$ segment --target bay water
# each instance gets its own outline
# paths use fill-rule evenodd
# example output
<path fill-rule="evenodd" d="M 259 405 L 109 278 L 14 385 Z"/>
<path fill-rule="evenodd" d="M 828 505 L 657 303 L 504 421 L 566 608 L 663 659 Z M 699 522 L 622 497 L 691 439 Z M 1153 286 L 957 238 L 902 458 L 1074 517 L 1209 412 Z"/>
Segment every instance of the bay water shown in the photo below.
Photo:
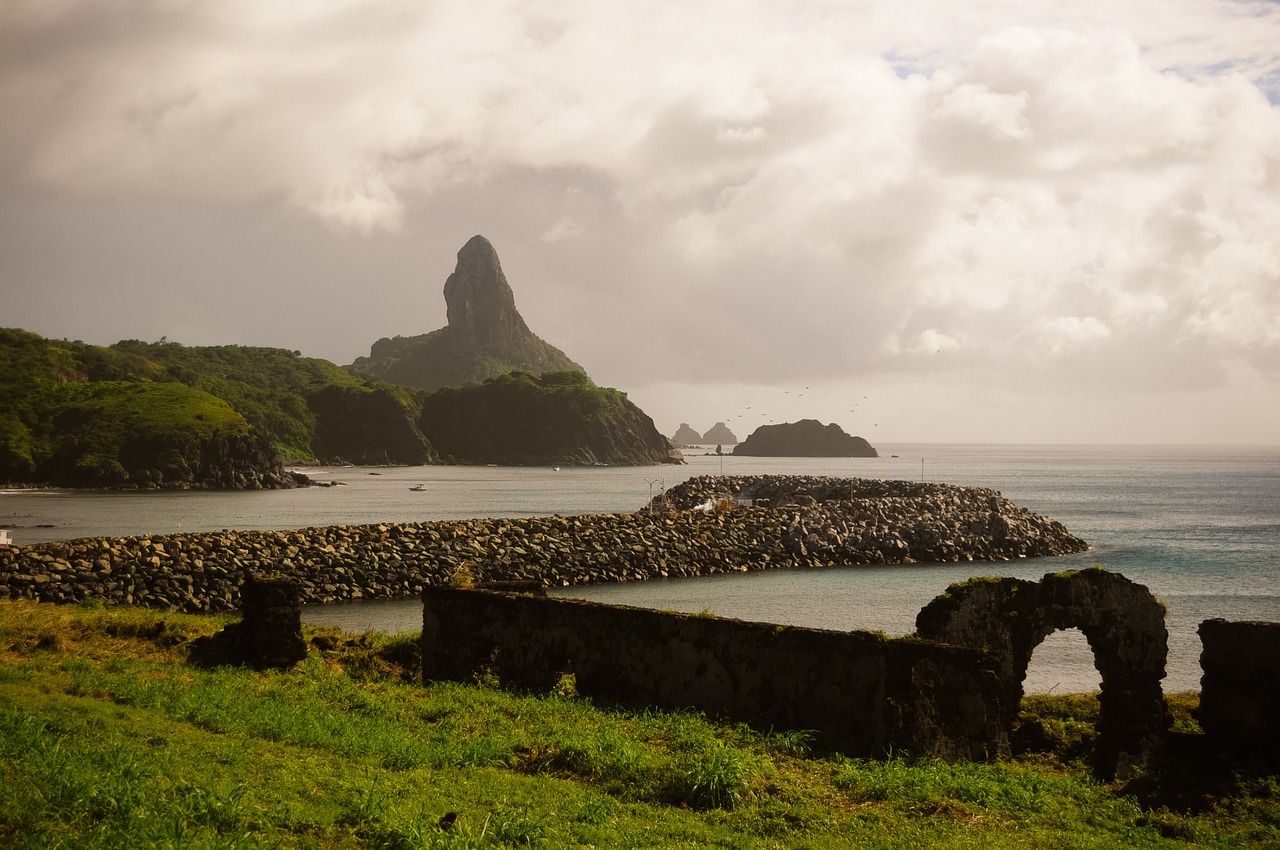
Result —
<path fill-rule="evenodd" d="M 15 544 L 93 536 L 123 536 L 236 529 L 279 529 L 485 517 L 545 516 L 635 511 L 661 490 L 698 475 L 797 474 L 935 481 L 997 489 L 1020 506 L 1055 518 L 1092 545 L 1089 552 L 1064 557 L 1006 562 L 787 570 L 552 589 L 553 593 L 605 602 L 829 629 L 877 629 L 896 636 L 912 633 L 917 611 L 952 583 L 979 574 L 1036 579 L 1047 573 L 1099 564 L 1144 585 L 1167 604 L 1171 646 L 1166 691 L 1199 690 L 1199 622 L 1209 618 L 1280 621 L 1280 447 L 1195 447 L 881 444 L 879 459 L 747 458 L 690 449 L 683 467 L 326 467 L 301 470 L 336 486 L 261 492 L 90 492 L 49 489 L 0 491 L 0 527 L 12 530 Z M 1077 630 L 1052 634 L 1035 653 L 1026 684 L 1028 692 L 1082 692 L 1096 689 L 1099 680 L 1089 648 Z M 421 604 L 416 599 L 306 607 L 304 620 L 350 630 L 413 631 L 421 628 Z"/>

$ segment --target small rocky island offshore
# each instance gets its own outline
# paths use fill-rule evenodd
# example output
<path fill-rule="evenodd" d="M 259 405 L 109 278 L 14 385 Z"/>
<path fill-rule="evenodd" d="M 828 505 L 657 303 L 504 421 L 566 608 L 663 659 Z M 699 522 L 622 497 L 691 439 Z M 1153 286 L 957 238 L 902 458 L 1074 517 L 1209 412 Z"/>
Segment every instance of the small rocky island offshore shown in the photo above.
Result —
<path fill-rule="evenodd" d="M 549 587 L 768 569 L 846 565 L 992 561 L 1083 552 L 1089 546 L 1059 523 L 1016 506 L 994 490 L 927 483 L 798 476 L 702 476 L 673 487 L 635 514 L 500 518 L 328 527 L 283 531 L 228 531 L 125 538 L 89 538 L 0 549 L 0 596 L 66 603 L 100 597 L 108 602 L 194 612 L 238 609 L 239 585 L 248 571 L 260 571 L 298 578 L 304 603 L 412 597 L 424 586 L 466 581 L 535 581 Z"/>
<path fill-rule="evenodd" d="M 764 457 L 878 457 L 878 452 L 862 437 L 849 435 L 838 425 L 834 423 L 824 426 L 816 420 L 805 419 L 792 423 L 760 426 L 733 450 L 733 455 Z"/>

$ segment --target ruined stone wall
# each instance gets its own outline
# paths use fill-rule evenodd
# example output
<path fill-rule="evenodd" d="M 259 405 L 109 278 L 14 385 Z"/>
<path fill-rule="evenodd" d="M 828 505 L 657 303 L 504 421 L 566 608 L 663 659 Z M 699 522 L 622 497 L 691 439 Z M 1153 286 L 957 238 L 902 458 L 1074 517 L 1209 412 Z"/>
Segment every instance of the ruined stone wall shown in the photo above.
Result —
<path fill-rule="evenodd" d="M 1059 629 L 1079 628 L 1089 642 L 1101 677 L 1099 734 L 1094 767 L 1103 777 L 1128 776 L 1149 762 L 1158 751 L 1171 722 L 1161 688 L 1167 657 L 1167 633 L 1164 606 L 1144 587 L 1119 574 L 1096 568 L 1045 575 L 1039 582 L 1010 578 L 976 578 L 953 585 L 922 609 L 917 618 L 917 635 L 923 638 L 987 651 L 998 661 L 1001 678 L 1007 689 L 1004 704 L 1013 708 L 1007 722 L 1011 725 L 1023 695 L 1023 683 L 1033 651 L 1048 635 Z"/>
<path fill-rule="evenodd" d="M 287 577 L 249 574 L 240 587 L 243 620 L 229 625 L 216 634 L 195 639 L 190 648 L 190 659 L 201 666 L 245 665 L 258 669 L 288 669 L 305 658 L 307 651 L 302 634 L 299 589 L 296 581 Z"/>
<path fill-rule="evenodd" d="M 857 756 L 880 757 L 892 751 L 952 759 L 983 759 L 1008 751 L 1002 686 L 993 661 L 981 652 L 911 639 L 887 639 L 871 633 L 816 630 L 597 604 L 576 600 L 447 588 L 424 589 L 423 678 L 469 681 L 481 673 L 492 673 L 506 686 L 541 691 L 551 688 L 563 674 L 573 674 L 579 694 L 605 703 L 666 709 L 691 708 L 767 730 L 813 730 L 820 746 Z"/>
<path fill-rule="evenodd" d="M 1201 658 L 1202 675 L 1200 705 L 1196 715 L 1213 748 L 1261 764 L 1272 772 L 1280 768 L 1280 671 L 1280 622 L 1229 622 L 1219 618 L 1203 621 L 1199 628 L 1203 648 Z"/>

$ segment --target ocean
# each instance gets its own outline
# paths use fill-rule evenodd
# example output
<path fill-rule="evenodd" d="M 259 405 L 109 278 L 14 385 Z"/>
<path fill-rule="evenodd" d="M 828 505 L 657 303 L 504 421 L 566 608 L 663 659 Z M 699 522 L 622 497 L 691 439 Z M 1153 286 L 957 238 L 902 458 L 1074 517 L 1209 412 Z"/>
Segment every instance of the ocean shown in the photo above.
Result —
<path fill-rule="evenodd" d="M 1199 622 L 1209 618 L 1280 621 L 1280 447 L 1189 447 L 885 444 L 875 459 L 747 458 L 689 451 L 686 466 L 523 468 L 498 467 L 324 468 L 303 470 L 320 480 L 343 482 L 333 487 L 254 493 L 201 492 L 92 493 L 61 490 L 0 490 L 0 528 L 9 528 L 16 544 L 90 536 L 123 536 L 232 529 L 271 529 L 494 516 L 537 516 L 636 511 L 654 494 L 694 476 L 713 474 L 803 474 L 934 481 L 997 489 L 1020 506 L 1055 518 L 1092 545 L 1090 552 L 1066 557 L 1008 562 L 789 570 L 556 589 L 552 592 L 598 601 L 830 629 L 879 629 L 896 636 L 912 633 L 916 612 L 950 584 L 978 574 L 1038 578 L 1047 573 L 1099 564 L 1144 585 L 1167 604 L 1170 651 L 1166 691 L 1199 690 Z M 1088 692 L 1100 682 L 1087 645 L 1077 630 L 1052 634 L 1035 652 L 1026 684 L 1028 692 Z M 410 631 L 421 627 L 421 603 L 408 600 L 307 607 L 303 619 L 352 630 Z"/>

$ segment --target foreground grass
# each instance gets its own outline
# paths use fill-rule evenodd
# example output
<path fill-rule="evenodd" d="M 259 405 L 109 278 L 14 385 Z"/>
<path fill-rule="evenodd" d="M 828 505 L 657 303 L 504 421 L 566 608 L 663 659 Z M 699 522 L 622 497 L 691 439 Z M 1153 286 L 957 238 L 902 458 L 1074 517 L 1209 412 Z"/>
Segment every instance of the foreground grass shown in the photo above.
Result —
<path fill-rule="evenodd" d="M 358 848 L 591 847 L 863 848 L 868 847 L 1211 847 L 1280 846 L 1280 791 L 1274 776 L 1180 789 L 1177 808 L 1097 784 L 1073 758 L 1087 743 L 1090 699 L 1051 700 L 1035 709 L 1045 729 L 1067 743 L 1059 752 L 990 766 L 896 759 L 880 762 L 808 755 L 804 734 L 768 735 L 686 714 L 607 711 L 573 696 L 571 681 L 556 695 L 529 698 L 482 686 L 413 683 L 416 647 L 412 640 L 311 631 L 317 647 L 298 669 L 284 674 L 197 669 L 184 663 L 186 641 L 219 629 L 227 620 L 133 610 L 59 607 L 0 601 L 0 847 Z"/>

